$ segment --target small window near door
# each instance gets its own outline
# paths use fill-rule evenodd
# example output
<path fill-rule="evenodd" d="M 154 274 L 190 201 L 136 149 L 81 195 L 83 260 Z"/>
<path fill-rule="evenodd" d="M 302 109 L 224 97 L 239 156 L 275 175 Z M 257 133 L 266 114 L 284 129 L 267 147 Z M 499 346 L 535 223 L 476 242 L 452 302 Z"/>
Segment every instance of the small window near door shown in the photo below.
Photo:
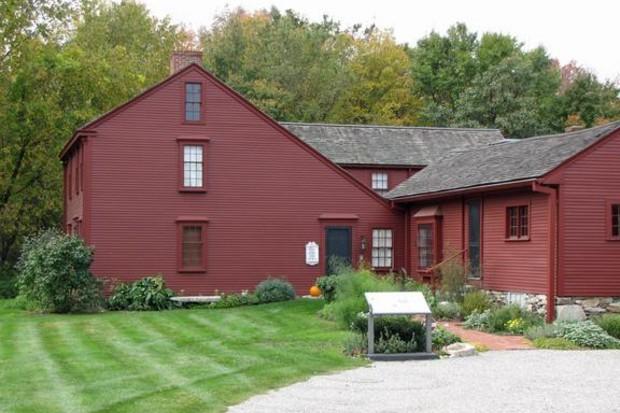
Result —
<path fill-rule="evenodd" d="M 419 224 L 418 227 L 417 245 L 418 253 L 418 269 L 425 269 L 430 268 L 433 264 L 434 260 L 433 241 L 433 224 Z"/>
<path fill-rule="evenodd" d="M 393 234 L 391 229 L 373 229 L 372 236 L 372 266 L 375 268 L 392 268 L 393 248 Z"/>
<path fill-rule="evenodd" d="M 381 172 L 383 173 L 373 173 L 372 176 L 372 189 L 380 193 L 386 192 L 388 189 L 388 175 L 389 174 Z"/>
<path fill-rule="evenodd" d="M 614 239 L 620 239 L 620 204 L 611 204 L 611 237 Z"/>
<path fill-rule="evenodd" d="M 507 221 L 506 234 L 506 238 L 510 240 L 525 240 L 529 239 L 529 210 L 528 206 L 512 206 L 507 208 L 506 223 Z"/>

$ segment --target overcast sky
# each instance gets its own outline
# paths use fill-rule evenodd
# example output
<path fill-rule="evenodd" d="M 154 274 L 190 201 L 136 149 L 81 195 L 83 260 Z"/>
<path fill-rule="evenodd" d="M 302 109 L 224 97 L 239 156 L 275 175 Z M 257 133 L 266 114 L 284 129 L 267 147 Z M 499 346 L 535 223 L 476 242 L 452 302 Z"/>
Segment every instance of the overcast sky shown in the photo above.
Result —
<path fill-rule="evenodd" d="M 456 21 L 465 22 L 471 30 L 479 32 L 492 31 L 510 34 L 524 42 L 528 49 L 542 44 L 553 57 L 558 58 L 562 64 L 575 60 L 580 64 L 594 71 L 600 78 L 616 80 L 620 78 L 620 0 L 445 0 L 408 1 L 384 0 L 351 0 L 347 1 L 325 0 L 142 0 L 156 16 L 162 17 L 168 15 L 176 22 L 182 22 L 194 29 L 211 25 L 214 16 L 226 9 L 240 6 L 247 10 L 253 10 L 275 6 L 281 9 L 293 9 L 311 20 L 320 20 L 325 13 L 347 27 L 356 23 L 369 24 L 374 23 L 382 28 L 392 28 L 397 41 L 413 44 L 432 30 L 443 32 Z"/>

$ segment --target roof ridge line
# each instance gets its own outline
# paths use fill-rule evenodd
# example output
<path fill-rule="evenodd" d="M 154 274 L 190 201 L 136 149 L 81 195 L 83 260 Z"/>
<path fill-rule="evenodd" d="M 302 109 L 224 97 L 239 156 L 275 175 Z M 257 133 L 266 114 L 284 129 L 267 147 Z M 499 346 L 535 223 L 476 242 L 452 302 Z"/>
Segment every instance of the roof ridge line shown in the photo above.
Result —
<path fill-rule="evenodd" d="M 415 129 L 438 130 L 470 131 L 500 131 L 500 129 L 494 128 L 460 128 L 444 127 L 422 126 L 385 125 L 371 124 L 347 124 L 312 122 L 302 122 L 280 121 L 279 123 L 283 125 L 299 125 L 312 126 L 335 127 L 346 127 L 369 128 L 396 129 Z"/>

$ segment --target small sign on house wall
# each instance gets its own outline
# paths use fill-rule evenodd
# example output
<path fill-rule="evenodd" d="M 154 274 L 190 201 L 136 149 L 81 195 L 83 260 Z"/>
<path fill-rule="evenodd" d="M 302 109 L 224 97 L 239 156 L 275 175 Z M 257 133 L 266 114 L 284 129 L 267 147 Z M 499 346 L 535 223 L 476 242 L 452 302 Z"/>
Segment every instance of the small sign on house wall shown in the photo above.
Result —
<path fill-rule="evenodd" d="M 306 263 L 307 265 L 314 266 L 318 264 L 319 262 L 319 247 L 317 243 L 313 241 L 307 243 L 305 247 Z"/>

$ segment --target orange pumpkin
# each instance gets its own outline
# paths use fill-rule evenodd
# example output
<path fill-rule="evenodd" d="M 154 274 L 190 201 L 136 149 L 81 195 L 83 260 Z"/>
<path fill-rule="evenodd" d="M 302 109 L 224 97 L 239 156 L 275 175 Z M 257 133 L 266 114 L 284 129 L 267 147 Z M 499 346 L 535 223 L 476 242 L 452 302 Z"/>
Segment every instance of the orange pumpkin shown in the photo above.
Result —
<path fill-rule="evenodd" d="M 310 288 L 309 292 L 312 297 L 318 297 L 321 295 L 321 291 L 319 287 L 315 285 Z"/>

